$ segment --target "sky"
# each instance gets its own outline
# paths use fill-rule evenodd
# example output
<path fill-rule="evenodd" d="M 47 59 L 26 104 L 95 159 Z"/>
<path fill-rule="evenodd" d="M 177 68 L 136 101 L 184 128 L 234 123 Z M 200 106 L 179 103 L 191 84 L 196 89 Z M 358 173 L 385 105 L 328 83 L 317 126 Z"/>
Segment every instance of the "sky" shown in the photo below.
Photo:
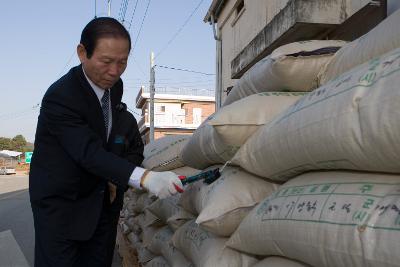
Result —
<path fill-rule="evenodd" d="M 29 141 L 33 143 L 41 100 L 48 87 L 72 67 L 79 64 L 76 49 L 82 29 L 95 16 L 108 16 L 108 0 L 44 0 L 38 1 L 22 0 L 20 1 L 5 1 L 2 5 L 2 13 L 0 20 L 1 29 L 0 48 L 0 137 L 13 137 L 20 133 Z M 176 68 L 186 69 L 209 74 L 215 74 L 215 42 L 211 25 L 202 22 L 212 0 L 111 0 L 111 16 L 120 20 L 124 17 L 124 24 L 131 34 L 133 49 L 125 72 L 122 77 L 124 84 L 124 100 L 137 118 L 140 111 L 135 108 L 135 100 L 141 85 L 148 87 L 149 82 L 150 54 L 152 50 L 156 56 L 154 64 Z M 164 87 L 215 90 L 215 75 L 206 75 L 161 68 L 156 68 L 156 89 Z M 125 17 L 121 8 L 125 2 L 126 9 Z"/>

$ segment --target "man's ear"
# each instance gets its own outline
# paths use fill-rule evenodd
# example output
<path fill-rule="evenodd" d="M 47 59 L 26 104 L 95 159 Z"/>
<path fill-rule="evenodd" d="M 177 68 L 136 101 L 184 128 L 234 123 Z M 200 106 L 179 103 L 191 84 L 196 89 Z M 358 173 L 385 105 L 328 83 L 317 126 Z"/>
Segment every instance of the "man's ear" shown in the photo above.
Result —
<path fill-rule="evenodd" d="M 78 44 L 77 49 L 77 54 L 81 62 L 82 63 L 86 61 L 87 57 L 87 53 L 85 48 L 82 44 Z"/>

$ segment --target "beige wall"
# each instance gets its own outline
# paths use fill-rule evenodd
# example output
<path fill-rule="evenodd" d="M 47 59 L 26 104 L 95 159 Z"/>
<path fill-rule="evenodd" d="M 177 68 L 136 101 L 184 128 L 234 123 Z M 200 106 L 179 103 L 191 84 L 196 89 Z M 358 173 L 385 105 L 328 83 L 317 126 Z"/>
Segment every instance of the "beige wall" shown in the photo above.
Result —
<path fill-rule="evenodd" d="M 185 110 L 185 124 L 193 124 L 193 108 L 201 108 L 201 123 L 209 116 L 215 112 L 215 102 L 197 101 L 176 101 L 175 104 L 180 104 L 181 108 Z M 194 131 L 194 129 L 179 129 L 169 128 L 165 129 L 161 128 L 155 128 L 154 134 L 156 139 L 157 139 L 166 135 L 181 134 L 192 134 Z M 141 133 L 143 142 L 144 141 L 146 145 L 150 141 L 149 134 L 149 129 L 147 126 Z M 148 101 L 142 108 L 142 115 L 147 111 Z M 145 116 L 145 122 L 148 124 L 149 120 L 148 116 Z M 157 103 L 163 103 L 163 100 L 159 99 L 158 98 Z M 170 100 L 165 104 L 171 104 Z"/>
<path fill-rule="evenodd" d="M 221 34 L 222 42 L 222 90 L 225 91 L 229 87 L 234 85 L 236 80 L 231 80 L 231 62 L 270 21 L 278 14 L 280 10 L 284 8 L 290 0 L 244 0 L 245 7 L 243 12 L 237 19 L 235 6 L 238 2 L 238 0 L 228 0 L 218 18 L 218 28 Z M 369 0 L 344 0 L 344 8 L 346 9 L 347 17 L 353 14 L 369 2 Z M 313 0 L 316 1 L 321 1 L 321 4 L 334 3 L 338 6 L 336 2 L 343 1 L 341 0 Z M 222 104 L 226 97 L 226 92 L 222 92 Z"/>

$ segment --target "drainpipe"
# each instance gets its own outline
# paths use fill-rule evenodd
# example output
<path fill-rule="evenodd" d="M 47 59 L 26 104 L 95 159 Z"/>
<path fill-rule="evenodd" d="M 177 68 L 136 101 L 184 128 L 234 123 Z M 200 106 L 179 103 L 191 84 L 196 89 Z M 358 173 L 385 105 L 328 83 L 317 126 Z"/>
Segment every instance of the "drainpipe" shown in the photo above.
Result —
<path fill-rule="evenodd" d="M 223 93 L 222 86 L 222 44 L 221 35 L 215 24 L 214 12 L 211 15 L 211 22 L 213 30 L 214 38 L 216 41 L 216 90 L 215 95 L 216 101 L 215 106 L 216 112 L 222 105 L 222 91 Z"/>

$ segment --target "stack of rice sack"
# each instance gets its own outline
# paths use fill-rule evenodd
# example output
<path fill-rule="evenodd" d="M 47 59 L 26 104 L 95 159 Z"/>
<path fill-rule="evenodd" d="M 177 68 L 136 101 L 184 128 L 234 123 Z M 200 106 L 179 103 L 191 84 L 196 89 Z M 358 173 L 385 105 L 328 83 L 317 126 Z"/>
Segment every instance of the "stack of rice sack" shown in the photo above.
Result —
<path fill-rule="evenodd" d="M 185 210 L 195 215 L 197 217 L 177 229 L 172 239 L 174 246 L 180 250 L 195 266 L 253 266 L 257 261 L 257 259 L 244 253 L 240 253 L 232 249 L 226 248 L 225 243 L 238 226 L 243 219 L 261 200 L 270 195 L 277 190 L 278 185 L 270 182 L 248 173 L 237 167 L 232 167 L 228 166 L 223 169 L 221 177 L 209 185 L 199 181 L 189 185 L 181 196 L 179 203 Z M 208 169 L 218 168 L 222 166 L 213 166 Z"/>
<path fill-rule="evenodd" d="M 400 10 L 365 36 L 343 47 L 327 65 L 319 76 L 323 85 L 298 101 L 271 121 L 263 126 L 246 141 L 232 159 L 233 163 L 256 175 L 276 181 L 285 182 L 279 189 L 259 203 L 244 219 L 226 244 L 229 248 L 261 257 L 268 257 L 265 261 L 271 260 L 271 256 L 283 256 L 315 267 L 326 266 L 400 266 L 400 256 L 398 252 L 400 235 L 400 145 L 398 141 L 400 133 Z"/>
<path fill-rule="evenodd" d="M 126 195 L 127 200 L 123 211 L 124 217 L 122 224 L 126 224 L 129 230 L 128 239 L 132 242 L 131 246 L 136 249 L 140 263 L 146 266 L 212 266 L 231 267 L 251 266 L 257 262 L 257 258 L 225 247 L 225 243 L 243 219 L 261 200 L 270 195 L 278 188 L 277 184 L 270 182 L 248 173 L 239 168 L 227 166 L 222 172 L 221 177 L 210 185 L 205 184 L 201 181 L 187 186 L 184 193 L 164 199 L 153 200 L 145 193 L 138 191 L 129 191 Z M 165 153 L 159 153 L 158 157 L 166 161 L 172 162 L 169 158 L 179 158 L 179 148 L 168 157 L 164 155 L 169 149 L 162 149 L 160 145 L 145 146 L 145 151 L 151 148 L 155 154 L 157 149 Z M 147 164 L 152 158 L 155 166 L 161 166 L 162 161 L 155 161 L 154 157 L 144 159 L 144 166 L 150 168 Z M 197 170 L 191 169 L 192 173 L 186 172 L 187 176 L 197 174 Z M 141 210 L 130 208 L 133 206 L 140 206 Z M 167 164 L 163 164 L 163 170 L 168 170 Z M 166 141 L 162 139 L 154 141 L 161 143 Z M 170 143 L 165 147 L 173 147 Z M 222 166 L 212 166 L 211 169 Z M 145 205 L 141 204 L 143 198 Z M 146 151 L 145 155 L 150 155 Z M 174 163 L 176 167 L 177 160 Z"/>
<path fill-rule="evenodd" d="M 199 169 L 221 167 L 214 164 L 223 164 L 230 160 L 250 137 L 266 124 L 272 121 L 284 111 L 317 86 L 317 74 L 332 56 L 345 42 L 339 41 L 310 41 L 290 44 L 275 50 L 273 54 L 254 66 L 236 85 L 226 101 L 225 106 L 206 120 L 196 131 L 188 142 L 183 148 L 182 157 L 184 164 Z M 257 259 L 246 254 L 241 254 L 237 251 L 226 248 L 225 243 L 236 230 L 238 226 L 253 208 L 263 199 L 273 194 L 279 188 L 279 183 L 253 174 L 239 167 L 229 166 L 223 167 L 222 176 L 209 186 L 201 182 L 190 185 L 180 199 L 180 205 L 189 212 L 196 215 L 196 219 L 187 223 L 176 231 L 173 237 L 173 243 L 189 259 L 197 266 L 251 266 L 257 263 Z M 278 258 L 274 262 L 281 262 L 282 267 L 290 260 Z M 259 262 L 259 267 L 275 260 L 269 258 L 267 263 Z"/>
<path fill-rule="evenodd" d="M 308 41 L 288 44 L 281 47 L 252 67 L 235 85 L 224 103 L 224 107 L 203 122 L 183 149 L 182 158 L 185 165 L 199 169 L 203 169 L 214 164 L 223 164 L 231 159 L 243 143 L 262 125 L 268 122 L 295 102 L 307 92 L 317 88 L 317 76 L 320 70 L 340 47 L 344 45 L 344 41 Z"/>
<path fill-rule="evenodd" d="M 137 252 L 139 263 L 145 266 L 193 266 L 171 243 L 170 240 L 174 230 L 187 221 L 195 217 L 178 206 L 179 195 L 164 199 L 158 199 L 144 191 L 138 190 L 128 190 L 125 196 L 124 207 L 122 211 L 121 228 L 129 241 L 131 246 Z M 180 175 L 191 176 L 200 171 L 184 166 L 180 156 L 182 147 L 190 137 L 186 135 L 176 135 L 161 138 L 145 146 L 143 166 L 144 168 L 156 171 L 172 171 Z"/>

